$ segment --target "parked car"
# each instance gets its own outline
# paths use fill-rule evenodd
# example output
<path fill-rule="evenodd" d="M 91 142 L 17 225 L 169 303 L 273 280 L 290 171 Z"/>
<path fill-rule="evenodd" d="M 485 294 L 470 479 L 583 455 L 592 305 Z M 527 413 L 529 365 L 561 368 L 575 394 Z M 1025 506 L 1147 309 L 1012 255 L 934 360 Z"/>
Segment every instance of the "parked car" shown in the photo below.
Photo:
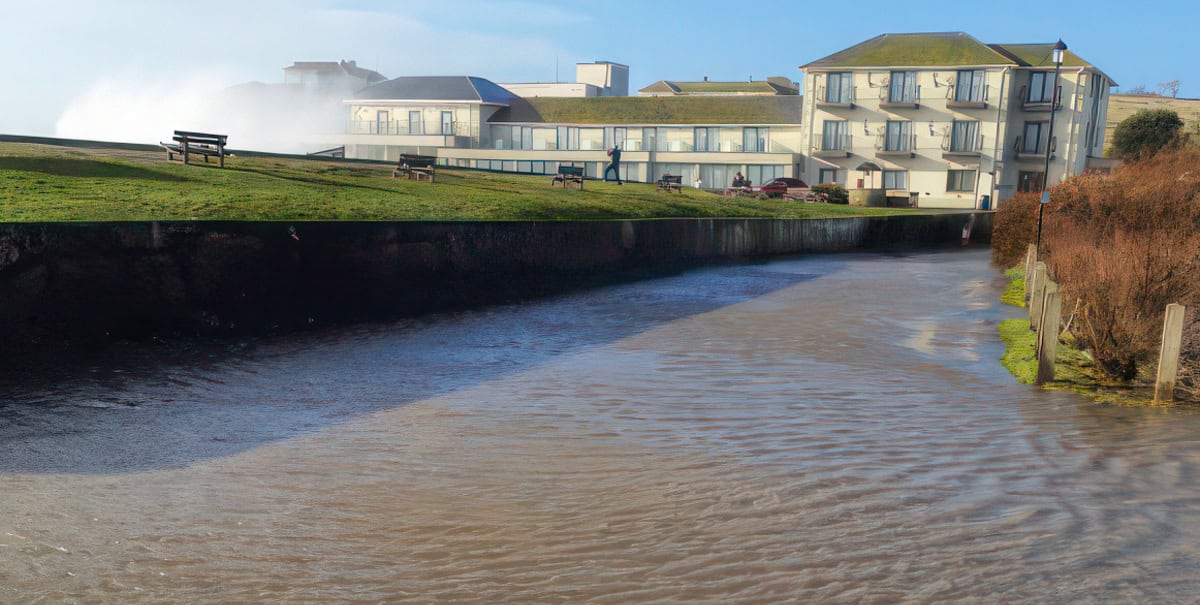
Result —
<path fill-rule="evenodd" d="M 750 187 L 750 191 L 764 194 L 768 197 L 775 198 L 782 197 L 785 192 L 790 188 L 806 188 L 807 186 L 805 182 L 799 179 L 783 177 L 779 177 L 760 185 Z"/>

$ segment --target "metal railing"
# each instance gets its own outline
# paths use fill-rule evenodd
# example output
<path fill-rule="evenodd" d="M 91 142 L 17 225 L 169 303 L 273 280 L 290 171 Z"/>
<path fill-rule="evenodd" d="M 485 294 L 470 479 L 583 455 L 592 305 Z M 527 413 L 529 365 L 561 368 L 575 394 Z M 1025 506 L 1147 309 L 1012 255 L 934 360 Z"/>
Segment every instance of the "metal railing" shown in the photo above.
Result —
<path fill-rule="evenodd" d="M 1032 92 L 1028 85 L 1024 85 L 1019 89 L 1018 98 L 1022 99 L 1023 105 L 1027 107 L 1033 105 L 1048 105 L 1051 103 L 1050 99 L 1030 99 L 1028 95 Z M 1054 97 L 1054 110 L 1061 109 L 1062 85 L 1055 86 Z"/>
<path fill-rule="evenodd" d="M 948 133 L 944 136 L 942 144 L 942 150 L 953 153 L 979 153 L 984 149 L 983 140 L 984 138 L 982 134 L 975 137 L 957 141 L 960 144 L 956 145 L 953 135 Z"/>
<path fill-rule="evenodd" d="M 819 86 L 816 91 L 816 96 L 817 104 L 846 105 L 855 103 L 857 86 L 852 86 L 848 88 L 836 87 L 828 90 L 825 86 Z"/>
<path fill-rule="evenodd" d="M 846 151 L 852 149 L 852 135 L 848 133 L 837 135 L 823 135 L 817 138 L 813 145 L 813 152 Z"/>
<path fill-rule="evenodd" d="M 892 89 L 891 85 L 880 87 L 880 99 L 881 103 L 891 103 L 895 104 L 902 103 L 919 103 L 921 98 L 921 86 L 917 85 L 909 89 L 903 90 L 899 96 L 892 96 Z"/>
<path fill-rule="evenodd" d="M 957 93 L 958 89 L 957 84 L 949 85 L 946 97 L 947 101 L 951 103 L 986 103 L 990 93 L 990 85 L 986 84 L 979 89 L 982 94 L 972 94 L 975 90 L 969 89 L 963 96 L 967 98 L 960 98 Z"/>
<path fill-rule="evenodd" d="M 1022 136 L 1017 136 L 1015 140 L 1014 148 L 1019 155 L 1045 155 L 1046 151 L 1043 138 L 1039 137 L 1032 149 L 1027 147 L 1028 141 Z M 1049 142 L 1049 149 L 1052 154 L 1056 151 L 1057 141 L 1057 137 L 1050 137 Z"/>
<path fill-rule="evenodd" d="M 352 120 L 348 123 L 347 134 L 398 135 L 468 136 L 474 137 L 478 135 L 478 130 L 467 123 L 454 122 L 449 124 L 437 123 L 425 123 L 411 124 L 406 121 Z"/>
<path fill-rule="evenodd" d="M 916 134 L 897 136 L 894 135 L 890 137 L 885 133 L 880 133 L 877 137 L 875 149 L 882 152 L 907 152 L 912 153 L 916 148 Z"/>

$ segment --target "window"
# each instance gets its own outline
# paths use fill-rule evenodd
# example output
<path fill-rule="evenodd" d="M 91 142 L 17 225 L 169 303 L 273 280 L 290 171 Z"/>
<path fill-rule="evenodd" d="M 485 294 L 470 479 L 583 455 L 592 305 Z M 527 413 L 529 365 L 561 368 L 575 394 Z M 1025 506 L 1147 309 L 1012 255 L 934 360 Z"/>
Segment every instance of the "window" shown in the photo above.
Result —
<path fill-rule="evenodd" d="M 374 133 L 377 134 L 390 134 L 390 125 L 389 112 L 385 110 L 378 110 L 376 113 L 376 119 Z"/>
<path fill-rule="evenodd" d="M 693 151 L 720 151 L 720 128 L 696 127 L 694 131 Z"/>
<path fill-rule="evenodd" d="M 956 152 L 975 152 L 980 151 L 979 144 L 979 122 L 975 121 L 959 121 L 955 120 L 952 125 L 950 144 L 949 150 Z"/>
<path fill-rule="evenodd" d="M 446 135 L 454 135 L 454 127 L 453 112 L 447 111 L 441 111 L 441 134 Z"/>
<path fill-rule="evenodd" d="M 848 122 L 840 120 L 825 120 L 823 124 L 822 150 L 830 151 L 843 150 L 849 148 L 848 135 Z"/>
<path fill-rule="evenodd" d="M 889 171 L 885 170 L 883 173 L 883 188 L 889 190 L 908 190 L 907 177 L 907 171 Z"/>
<path fill-rule="evenodd" d="M 887 121 L 886 132 L 883 149 L 886 151 L 912 151 L 911 138 L 911 121 Z"/>
<path fill-rule="evenodd" d="M 1052 73 L 1042 72 L 1032 72 L 1030 75 L 1030 84 L 1026 103 L 1050 103 L 1053 96 L 1053 89 L 1054 85 Z"/>
<path fill-rule="evenodd" d="M 837 169 L 825 168 L 820 168 L 819 173 L 818 181 L 820 184 L 829 183 L 837 183 Z"/>
<path fill-rule="evenodd" d="M 846 73 L 829 73 L 826 77 L 825 102 L 830 103 L 847 104 L 854 101 L 853 90 L 853 74 L 848 72 Z"/>
<path fill-rule="evenodd" d="M 903 102 L 905 103 L 917 101 L 919 93 L 916 84 L 916 72 L 895 71 L 891 72 L 888 96 L 888 101 L 895 103 Z"/>
<path fill-rule="evenodd" d="M 421 113 L 420 111 L 409 111 L 408 114 L 409 128 L 408 130 L 409 134 L 423 134 L 422 126 Z"/>
<path fill-rule="evenodd" d="M 1028 154 L 1043 154 L 1045 149 L 1043 142 L 1045 134 L 1046 122 L 1026 122 L 1020 147 L 1020 152 Z"/>
<path fill-rule="evenodd" d="M 985 79 L 985 71 L 981 70 L 965 70 L 957 72 L 957 77 L 954 95 L 954 100 L 961 102 L 982 102 L 986 101 Z"/>
<path fill-rule="evenodd" d="M 743 151 L 750 152 L 768 152 L 769 128 L 748 127 L 743 129 Z"/>
<path fill-rule="evenodd" d="M 577 127 L 569 127 L 559 126 L 557 136 L 557 149 L 564 150 L 580 150 L 580 129 Z"/>
<path fill-rule="evenodd" d="M 782 166 L 768 165 L 747 165 L 745 175 L 754 185 L 760 185 L 784 175 L 786 167 Z"/>
<path fill-rule="evenodd" d="M 606 148 L 614 146 L 618 146 L 624 150 L 627 146 L 628 130 L 624 127 L 611 127 L 605 129 L 605 134 Z"/>
<path fill-rule="evenodd" d="M 975 184 L 976 170 L 948 170 L 947 191 L 952 192 L 960 192 L 973 191 Z"/>
<path fill-rule="evenodd" d="M 1043 176 L 1043 172 L 1029 172 L 1021 171 L 1018 175 L 1018 191 L 1023 192 L 1040 192 L 1042 188 Z"/>

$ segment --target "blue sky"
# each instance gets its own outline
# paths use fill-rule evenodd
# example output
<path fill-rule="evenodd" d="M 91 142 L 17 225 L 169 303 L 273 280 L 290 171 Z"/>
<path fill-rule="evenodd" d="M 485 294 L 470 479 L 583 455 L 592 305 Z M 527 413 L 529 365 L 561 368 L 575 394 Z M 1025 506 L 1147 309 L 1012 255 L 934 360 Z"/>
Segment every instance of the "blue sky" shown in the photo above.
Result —
<path fill-rule="evenodd" d="M 58 118 L 79 97 L 117 89 L 168 90 L 183 79 L 200 78 L 208 84 L 282 81 L 282 68 L 297 60 L 355 59 L 389 77 L 404 75 L 471 74 L 499 81 L 554 81 L 556 63 L 562 80 L 572 80 L 576 61 L 609 60 L 630 65 L 632 90 L 658 80 L 740 80 L 779 75 L 799 80 L 798 66 L 885 32 L 964 31 L 985 42 L 1051 42 L 1061 37 L 1073 50 L 1117 80 L 1121 89 L 1179 79 L 1181 97 L 1200 97 L 1200 75 L 1195 66 L 1200 56 L 1200 3 L 1189 0 L 1125 2 L 1037 1 L 976 2 L 886 1 L 756 1 L 594 0 L 587 2 L 536 0 L 200 0 L 193 2 L 153 0 L 0 0 L 6 31 L 0 42 L 6 60 L 4 95 L 0 95 L 0 132 L 53 135 Z M 213 32 L 208 44 L 175 45 L 180 31 Z"/>

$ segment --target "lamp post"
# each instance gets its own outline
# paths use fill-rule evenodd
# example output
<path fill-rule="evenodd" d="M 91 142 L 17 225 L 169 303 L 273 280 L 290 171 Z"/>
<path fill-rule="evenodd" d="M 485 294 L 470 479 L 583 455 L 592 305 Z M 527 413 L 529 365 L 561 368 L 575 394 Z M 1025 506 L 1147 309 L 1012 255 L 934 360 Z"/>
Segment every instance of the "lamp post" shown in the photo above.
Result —
<path fill-rule="evenodd" d="M 1037 253 L 1040 257 L 1040 245 L 1044 207 L 1049 202 L 1048 179 L 1051 155 L 1051 143 L 1053 139 L 1053 130 L 1057 99 L 1059 75 L 1064 52 L 1068 47 L 1060 38 L 1053 47 L 1052 58 L 1055 65 L 1054 77 L 1051 88 L 1050 111 L 1050 117 L 1048 127 L 1044 169 L 1041 190 L 1041 202 L 1039 206 L 1036 246 Z"/>

